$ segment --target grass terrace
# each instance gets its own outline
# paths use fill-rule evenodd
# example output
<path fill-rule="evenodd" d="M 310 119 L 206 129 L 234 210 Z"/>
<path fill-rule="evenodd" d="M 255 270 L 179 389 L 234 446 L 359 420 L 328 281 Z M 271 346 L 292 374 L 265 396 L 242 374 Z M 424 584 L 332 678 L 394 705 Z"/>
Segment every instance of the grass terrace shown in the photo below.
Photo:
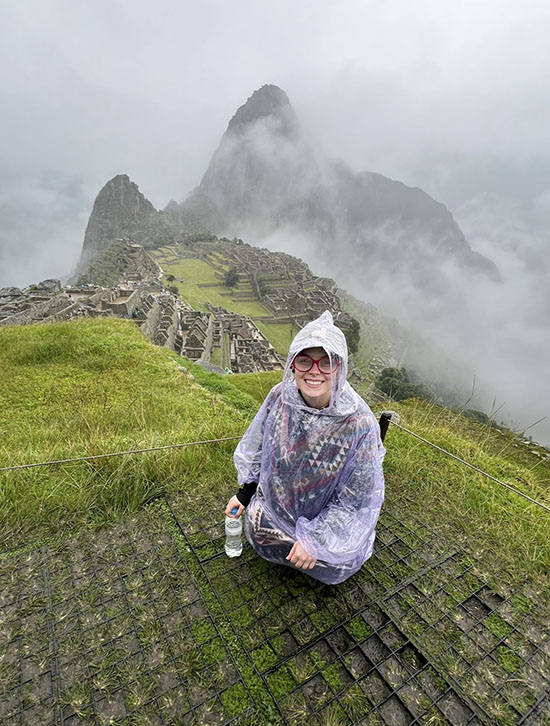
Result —
<path fill-rule="evenodd" d="M 268 339 L 279 355 L 286 359 L 289 344 L 296 332 L 292 325 L 287 323 L 266 323 L 256 319 L 270 315 L 268 310 L 257 300 L 233 297 L 218 277 L 213 267 L 206 261 L 194 258 L 180 258 L 170 257 L 169 252 L 172 248 L 168 247 L 152 253 L 162 267 L 165 274 L 164 283 L 176 286 L 181 297 L 195 309 L 207 311 L 206 303 L 222 307 L 232 312 L 249 316 L 254 320 L 258 328 Z M 249 283 L 242 282 L 233 289 L 241 292 L 250 291 L 250 297 L 255 296 Z M 227 259 L 220 253 L 214 253 L 219 263 Z M 178 279 L 168 282 L 165 275 L 171 275 Z M 215 357 L 222 355 L 218 352 Z M 182 284 L 177 280 L 183 280 Z"/>
<path fill-rule="evenodd" d="M 211 265 L 202 260 L 194 258 L 184 258 L 174 262 L 161 262 L 165 274 L 164 283 L 177 286 L 179 295 L 195 309 L 200 310 L 206 310 L 206 303 L 222 307 L 233 312 L 253 317 L 270 315 L 265 307 L 255 300 L 234 298 L 227 294 L 231 291 L 223 285 Z M 171 282 L 166 281 L 166 275 L 172 275 L 177 279 Z M 240 290 L 237 285 L 234 290 Z M 184 282 L 178 282 L 179 278 Z"/>
<path fill-rule="evenodd" d="M 298 329 L 290 323 L 267 323 L 259 321 L 255 321 L 258 328 L 268 339 L 283 361 L 285 361 L 287 356 L 290 343 L 296 334 Z"/>

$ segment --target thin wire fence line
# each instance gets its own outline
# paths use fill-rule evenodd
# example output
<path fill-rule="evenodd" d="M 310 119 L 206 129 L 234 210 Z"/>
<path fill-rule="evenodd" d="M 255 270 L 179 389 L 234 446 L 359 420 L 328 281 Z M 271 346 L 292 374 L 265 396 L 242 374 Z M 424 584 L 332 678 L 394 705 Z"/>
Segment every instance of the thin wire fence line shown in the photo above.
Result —
<path fill-rule="evenodd" d="M 416 438 L 470 468 L 518 495 L 539 506 L 549 512 L 550 512 L 550 507 L 536 500 L 519 490 L 493 476 L 472 464 L 455 455 L 412 431 L 404 427 L 390 419 L 392 425 Z"/>
<path fill-rule="evenodd" d="M 0 472 L 55 465 L 80 462 L 81 461 L 89 461 L 127 455 L 174 449 L 206 444 L 237 440 L 242 438 L 242 436 L 234 436 L 190 442 L 131 450 L 95 455 L 65 459 L 9 466 L 0 468 Z"/>
<path fill-rule="evenodd" d="M 243 436 L 233 436 L 206 440 L 139 449 L 88 456 L 34 463 L 0 467 L 0 473 L 10 471 L 40 467 L 96 460 L 128 455 L 181 448 L 199 445 L 229 441 L 241 439 Z M 493 476 L 410 430 L 404 427 L 390 419 L 390 423 L 394 426 L 452 458 L 523 498 L 549 512 L 550 507 L 538 501 L 517 489 Z"/>

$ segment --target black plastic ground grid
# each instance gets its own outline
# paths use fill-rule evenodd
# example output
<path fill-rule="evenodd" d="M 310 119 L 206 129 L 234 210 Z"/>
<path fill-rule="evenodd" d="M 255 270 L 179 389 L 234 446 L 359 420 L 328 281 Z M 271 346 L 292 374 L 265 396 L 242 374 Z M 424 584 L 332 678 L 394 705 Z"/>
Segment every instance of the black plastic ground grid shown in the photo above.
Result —
<path fill-rule="evenodd" d="M 0 561 L 0 576 L 3 594 L 0 611 L 0 624 L 7 644 L 0 651 L 0 722 L 8 724 L 67 724 L 140 723 L 149 724 L 196 723 L 233 723 L 237 715 L 245 715 L 248 708 L 235 710 L 235 698 L 251 703 L 245 684 L 174 542 L 161 521 L 146 513 L 136 520 L 113 529 L 110 533 L 84 535 L 57 549 L 44 548 L 31 554 L 16 554 Z"/>
<path fill-rule="evenodd" d="M 263 581 L 264 600 L 270 600 L 288 618 L 295 617 L 298 598 L 303 616 L 295 623 L 277 623 L 277 619 L 261 613 L 261 627 L 257 627 L 247 602 L 261 594 L 254 588 L 246 588 L 250 580 L 250 552 L 241 563 L 225 563 L 230 571 L 220 575 L 225 558 L 220 557 L 220 564 L 205 563 L 204 568 L 214 588 L 221 586 L 220 598 L 234 622 L 242 622 L 246 630 L 241 635 L 245 647 L 260 646 L 248 651 L 250 656 L 275 700 L 284 695 L 283 713 L 286 703 L 289 716 L 295 721 L 300 710 L 309 717 L 334 707 L 349 718 L 385 710 L 387 718 L 405 718 L 407 723 L 414 723 L 427 712 L 427 708 L 411 713 L 405 704 L 407 688 L 403 688 L 403 696 L 394 697 L 395 688 L 408 686 L 410 702 L 414 703 L 410 696 L 414 692 L 409 682 L 426 662 L 402 634 L 394 623 L 376 607 L 365 616 L 380 627 L 378 636 L 365 619 L 352 613 L 342 620 L 342 601 L 332 598 L 327 604 L 316 595 L 317 587 L 311 579 L 282 568 L 276 568 L 259 560 L 261 570 L 275 569 Z M 405 678 L 386 688 L 383 698 L 377 701 L 375 692 L 371 693 L 371 701 L 362 689 L 363 675 L 365 688 L 378 680 L 381 684 L 400 671 Z M 317 671 L 300 686 L 300 674 L 306 674 L 317 663 Z M 356 639 L 370 632 L 371 636 L 361 648 L 357 646 Z M 337 676 L 348 688 L 334 691 L 334 680 Z M 425 696 L 425 705 L 435 714 L 434 700 Z M 360 609 L 373 600 L 363 596 L 357 604 Z M 408 668 L 399 661 L 402 653 L 409 658 Z M 325 676 L 319 669 L 324 661 L 329 664 Z M 359 588 L 348 589 L 356 598 Z M 330 661 L 336 661 L 340 674 L 334 673 L 335 664 Z M 239 584 L 231 588 L 231 578 Z M 244 577 L 237 575 L 243 570 L 247 573 Z M 325 639 L 323 629 L 329 634 Z M 448 686 L 440 696 L 449 691 Z"/>
<path fill-rule="evenodd" d="M 459 544 L 438 536 L 421 521 L 387 505 L 380 519 L 374 555 L 358 573 L 325 596 L 317 582 L 292 568 L 273 565 L 259 558 L 246 542 L 241 557 L 229 559 L 224 554 L 223 516 L 208 506 L 198 513 L 174 502 L 170 506 L 180 525 L 180 538 L 157 506 L 99 532 L 88 531 L 60 543 L 0 558 L 0 723 L 9 725 L 56 726 L 90 724 L 263 726 L 273 722 L 283 726 L 398 725 L 471 726 L 478 724 L 550 726 L 550 615 L 536 592 L 515 586 L 505 572 L 489 573 Z M 259 706 L 264 697 L 276 707 L 268 719 Z"/>
<path fill-rule="evenodd" d="M 472 564 L 457 575 L 456 569 L 453 573 L 459 587 L 453 587 L 453 581 L 434 593 L 422 595 L 416 587 L 413 593 L 404 588 L 397 603 L 395 593 L 387 598 L 391 609 L 400 613 L 419 638 L 418 627 L 425 633 L 432 633 L 432 638 L 422 638 L 423 645 L 433 660 L 449 672 L 465 692 L 478 690 L 476 702 L 484 708 L 489 708 L 488 719 L 500 718 L 503 722 L 518 723 L 530 710 L 537 697 L 548 688 L 548 657 L 543 647 L 547 641 L 541 637 L 539 644 L 528 643 L 521 636 L 518 627 L 528 616 L 512 606 L 529 604 L 524 596 L 505 587 L 503 594 L 495 593 L 479 580 L 479 575 L 473 573 Z M 455 595 L 466 584 L 462 602 L 455 597 L 456 606 L 440 612 L 439 617 L 434 617 L 433 603 L 439 593 L 441 602 L 446 600 L 444 593 Z M 406 611 L 407 605 L 418 618 L 411 618 Z M 534 677 L 533 666 L 538 667 L 538 677 Z M 532 622 L 533 610 L 528 620 Z"/>
<path fill-rule="evenodd" d="M 335 723 L 359 723 L 359 711 L 373 723 L 523 724 L 546 697 L 549 682 L 542 672 L 548 667 L 549 638 L 533 618 L 537 612 L 544 623 L 548 613 L 502 579 L 498 588 L 477 567 L 476 561 L 457 546 L 438 537 L 418 520 L 406 524 L 388 511 L 381 517 L 374 554 L 361 571 L 337 588 L 337 595 L 327 601 L 319 596 L 319 583 L 291 569 L 272 565 L 256 557 L 248 544 L 238 560 L 228 560 L 223 553 L 223 537 L 189 544 L 264 684 L 280 706 L 286 723 L 322 723 L 333 718 Z M 371 631 L 358 641 L 353 636 L 361 634 L 360 623 Z M 334 689 L 338 677 L 342 688 Z"/>

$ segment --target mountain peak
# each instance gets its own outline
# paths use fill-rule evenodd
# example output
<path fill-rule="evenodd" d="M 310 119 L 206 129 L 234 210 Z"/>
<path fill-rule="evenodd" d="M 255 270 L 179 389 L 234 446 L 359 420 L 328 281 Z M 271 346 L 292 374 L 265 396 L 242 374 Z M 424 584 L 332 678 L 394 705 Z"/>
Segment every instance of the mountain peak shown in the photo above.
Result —
<path fill-rule="evenodd" d="M 297 124 L 297 118 L 286 93 L 276 85 L 266 84 L 254 92 L 243 105 L 239 107 L 230 121 L 227 131 L 232 132 L 240 131 L 245 127 L 252 124 L 263 118 L 274 117 L 282 120 L 286 123 Z"/>
<path fill-rule="evenodd" d="M 439 270 L 444 261 L 450 261 L 462 270 L 482 272 L 489 279 L 498 279 L 498 272 L 493 263 L 474 253 L 449 211 L 426 193 L 372 172 L 356 173 L 344 166 L 323 158 L 311 147 L 285 91 L 274 85 L 262 85 L 236 111 L 198 187 L 180 206 L 179 210 L 169 209 L 175 224 L 183 219 L 197 228 L 225 235 L 245 238 L 252 234 L 258 243 L 274 234 L 290 237 L 298 233 L 319 252 L 314 256 L 332 269 L 341 266 L 342 278 L 349 277 L 349 256 L 361 267 L 387 274 L 390 269 L 401 275 L 405 285 L 413 282 L 423 289 L 428 278 L 433 290 L 439 294 L 442 286 Z M 415 261 L 420 257 L 425 263 L 422 268 Z"/>
<path fill-rule="evenodd" d="M 105 184 L 96 197 L 86 230 L 79 267 L 80 271 L 86 263 L 118 239 L 125 238 L 131 239 L 147 247 L 157 246 L 165 242 L 172 242 L 175 237 L 175 231 L 155 208 L 151 202 L 141 193 L 137 184 L 126 174 L 118 174 Z"/>

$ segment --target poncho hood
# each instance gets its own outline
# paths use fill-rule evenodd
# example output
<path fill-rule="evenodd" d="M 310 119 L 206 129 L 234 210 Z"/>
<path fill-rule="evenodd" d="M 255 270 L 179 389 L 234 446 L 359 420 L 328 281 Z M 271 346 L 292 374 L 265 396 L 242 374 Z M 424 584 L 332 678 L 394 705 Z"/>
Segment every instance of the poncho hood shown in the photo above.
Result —
<path fill-rule="evenodd" d="M 348 367 L 348 352 L 346 340 L 343 331 L 334 324 L 332 315 L 327 309 L 320 317 L 308 323 L 297 333 L 290 346 L 284 372 L 282 387 L 282 401 L 289 405 L 317 412 L 321 415 L 338 416 L 347 416 L 356 411 L 359 404 L 358 397 L 346 380 Z M 332 359 L 336 358 L 339 364 L 337 370 L 331 376 L 331 398 L 328 407 L 321 410 L 310 408 L 302 397 L 296 385 L 292 363 L 296 355 L 303 349 L 322 347 Z"/>

